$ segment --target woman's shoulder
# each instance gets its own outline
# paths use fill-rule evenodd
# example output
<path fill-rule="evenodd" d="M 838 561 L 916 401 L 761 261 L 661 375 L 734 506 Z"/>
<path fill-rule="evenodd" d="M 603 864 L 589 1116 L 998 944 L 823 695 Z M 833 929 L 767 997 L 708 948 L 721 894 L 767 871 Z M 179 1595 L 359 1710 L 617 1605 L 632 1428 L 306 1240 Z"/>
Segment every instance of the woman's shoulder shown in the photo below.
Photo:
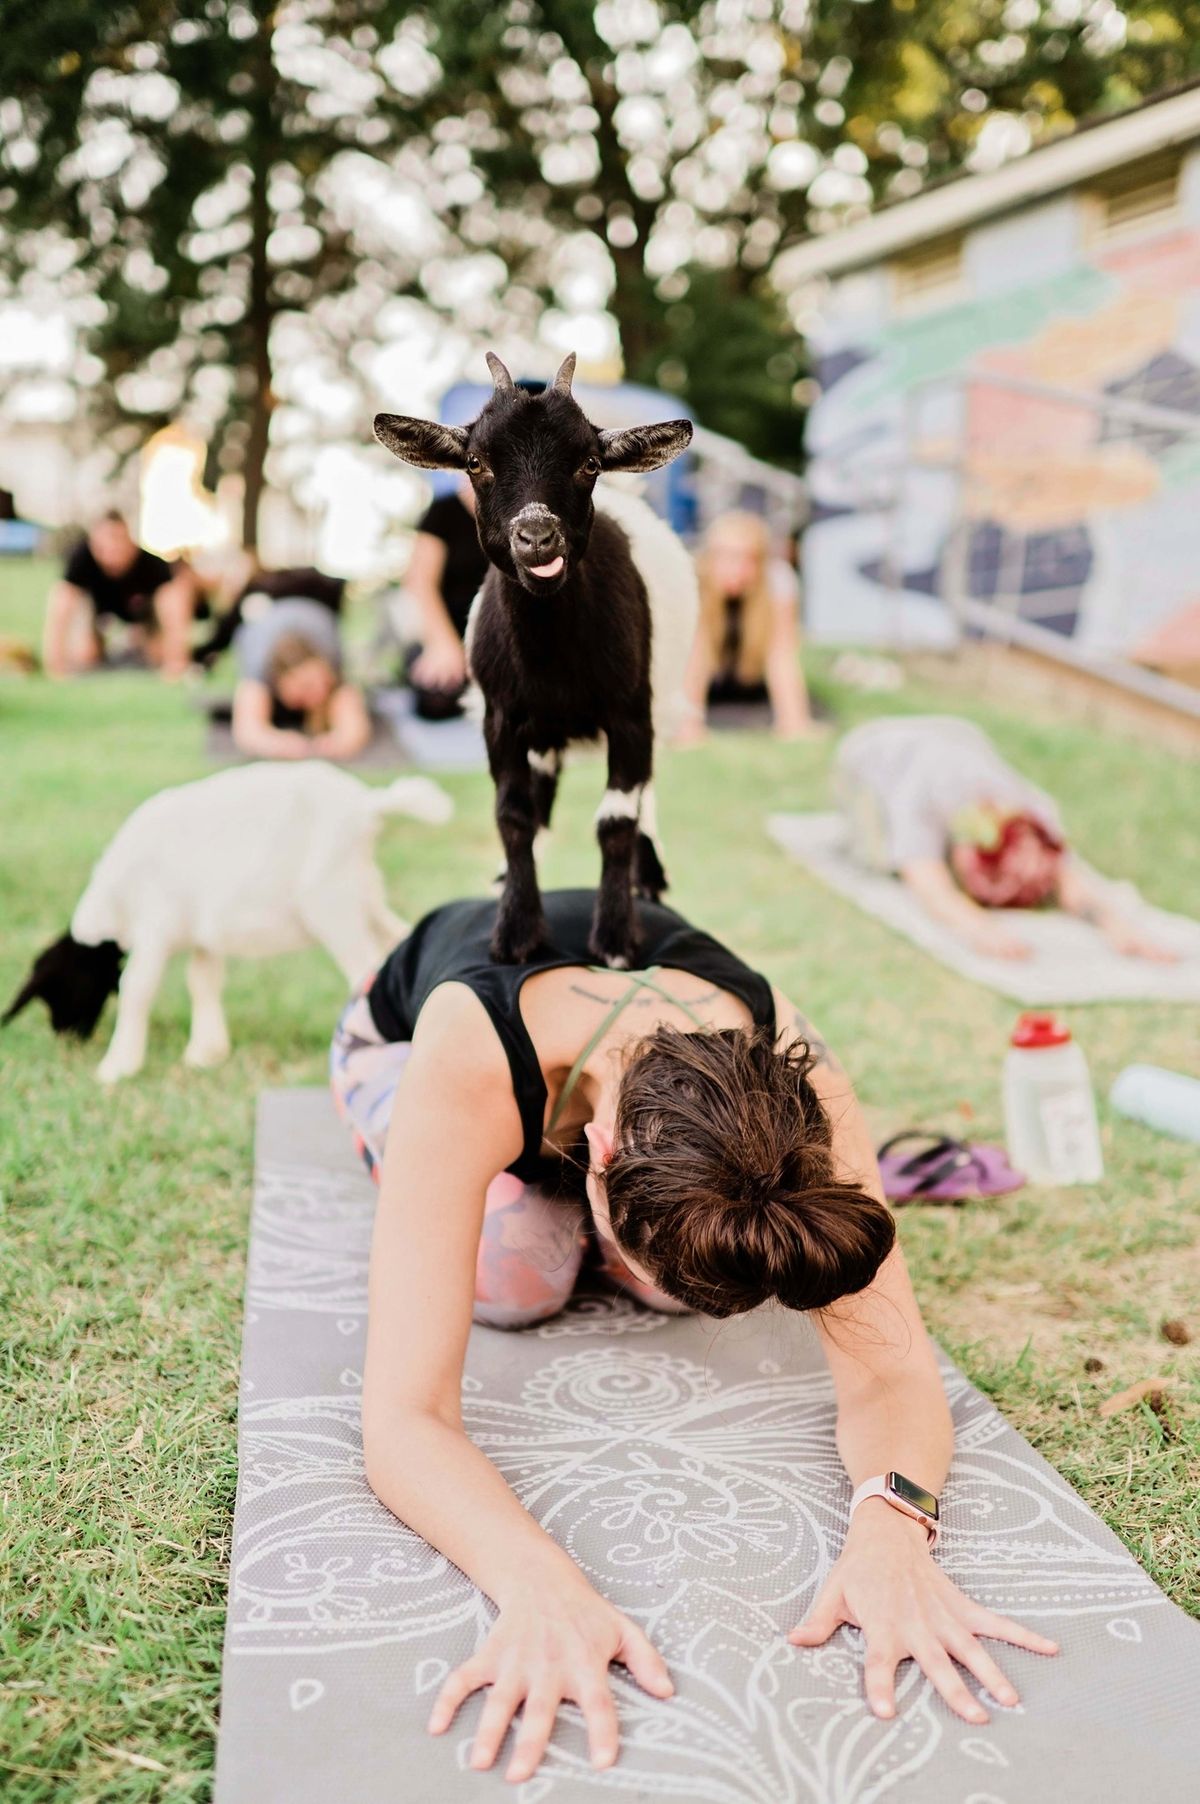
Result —
<path fill-rule="evenodd" d="M 430 992 L 421 1006 L 413 1037 L 414 1048 L 423 1048 L 423 1061 L 435 1066 L 441 1074 L 451 1076 L 454 1090 L 469 1089 L 494 1077 L 511 1089 L 507 1057 L 486 1006 L 471 985 L 455 978 L 438 983 Z"/>

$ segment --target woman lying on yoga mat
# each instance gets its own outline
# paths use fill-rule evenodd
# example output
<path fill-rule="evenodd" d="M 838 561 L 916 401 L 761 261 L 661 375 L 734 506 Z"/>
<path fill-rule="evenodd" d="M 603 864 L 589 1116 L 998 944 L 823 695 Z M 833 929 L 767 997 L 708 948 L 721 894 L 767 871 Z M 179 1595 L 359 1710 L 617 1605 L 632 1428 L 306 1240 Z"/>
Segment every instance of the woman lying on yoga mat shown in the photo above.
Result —
<path fill-rule="evenodd" d="M 907 716 L 875 719 L 857 727 L 842 740 L 835 757 L 835 789 L 856 858 L 867 867 L 896 874 L 930 914 L 975 951 L 985 956 L 1019 960 L 1030 955 L 1029 943 L 989 910 L 1054 906 L 1093 922 L 1119 954 L 1170 963 L 1177 955 L 1149 937 L 1069 851 L 1056 804 L 1003 760 L 987 735 L 970 721 L 954 717 Z"/>
<path fill-rule="evenodd" d="M 470 1693 L 489 1686 L 471 1764 L 490 1768 L 517 1710 L 524 1711 L 506 1776 L 516 1783 L 538 1767 L 563 1699 L 581 1706 L 596 1767 L 616 1760 L 619 1729 L 606 1671 L 617 1660 L 655 1697 L 673 1690 L 665 1664 L 640 1628 L 594 1591 L 579 1568 L 527 1512 L 462 1426 L 460 1391 L 470 1321 L 515 1328 L 554 1315 L 566 1302 L 585 1263 L 653 1309 L 731 1316 L 770 1300 L 814 1314 L 837 1392 L 839 1450 L 858 1496 L 843 1551 L 793 1644 L 815 1648 L 847 1621 L 865 1632 L 867 1700 L 878 1717 L 894 1716 L 896 1666 L 913 1657 L 954 1711 L 973 1724 L 988 1721 L 955 1660 L 1006 1706 L 1017 1694 L 982 1644 L 985 1637 L 1052 1654 L 1053 1643 L 967 1599 L 930 1556 L 931 1528 L 879 1480 L 904 1473 L 931 1515 L 953 1451 L 950 1412 L 884 1200 L 868 1135 L 848 1080 L 808 1023 L 767 980 L 666 906 L 638 903 L 644 970 L 594 969 L 586 952 L 594 891 L 545 893 L 549 949 L 521 968 L 489 962 L 495 901 L 456 901 L 426 916 L 345 1011 L 332 1044 L 333 1092 L 381 1189 L 371 1259 L 363 1424 L 367 1477 L 381 1500 L 490 1596 L 500 1612 L 483 1647 L 445 1680 L 428 1725 L 440 1734 Z"/>

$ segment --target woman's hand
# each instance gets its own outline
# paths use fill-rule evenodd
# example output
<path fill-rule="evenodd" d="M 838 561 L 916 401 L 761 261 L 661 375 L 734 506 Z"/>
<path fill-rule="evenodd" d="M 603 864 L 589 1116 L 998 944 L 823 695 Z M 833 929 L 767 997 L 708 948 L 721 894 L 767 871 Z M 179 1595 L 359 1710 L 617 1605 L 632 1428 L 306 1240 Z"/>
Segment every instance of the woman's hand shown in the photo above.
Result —
<path fill-rule="evenodd" d="M 972 950 L 983 956 L 1011 960 L 1021 960 L 1031 957 L 1032 948 L 1029 943 L 1003 925 L 988 920 L 972 923 L 963 937 Z"/>
<path fill-rule="evenodd" d="M 312 748 L 316 743 L 299 731 L 288 729 L 271 729 L 271 739 L 264 739 L 260 747 L 246 746 L 241 749 L 252 751 L 253 755 L 286 760 L 302 760 L 314 755 Z"/>
<path fill-rule="evenodd" d="M 465 649 L 461 640 L 451 632 L 435 638 L 431 637 L 413 663 L 412 676 L 424 688 L 453 691 L 461 687 L 467 678 Z"/>
<path fill-rule="evenodd" d="M 1114 951 L 1123 956 L 1141 959 L 1157 963 L 1173 963 L 1178 961 L 1179 955 L 1175 950 L 1162 944 L 1133 923 L 1114 917 L 1104 924 L 1103 930 L 1106 939 Z"/>
<path fill-rule="evenodd" d="M 709 731 L 702 714 L 697 713 L 684 721 L 675 734 L 671 742 L 676 749 L 689 749 L 706 743 L 709 736 Z"/>
<path fill-rule="evenodd" d="M 480 1651 L 449 1675 L 436 1700 L 427 1726 L 432 1734 L 445 1732 L 462 1702 L 478 1688 L 491 1687 L 475 1737 L 471 1766 L 474 1771 L 491 1768 L 511 1722 L 523 1704 L 521 1723 L 505 1778 L 515 1784 L 533 1775 L 549 1742 L 560 1703 L 569 1699 L 580 1705 L 587 1727 L 592 1765 L 597 1769 L 612 1766 L 619 1750 L 617 1714 L 608 1679 L 608 1664 L 618 1660 L 644 1689 L 659 1699 L 670 1697 L 674 1691 L 665 1663 L 642 1630 L 580 1580 L 537 1591 L 531 1586 L 521 1598 L 504 1604 Z"/>
<path fill-rule="evenodd" d="M 868 1705 L 879 1719 L 895 1716 L 895 1671 L 902 1660 L 912 1657 L 952 1710 L 966 1722 L 981 1725 L 989 1720 L 986 1710 L 966 1685 L 954 1662 L 970 1671 L 998 1703 L 1009 1708 L 1019 1702 L 1017 1691 L 982 1645 L 979 1637 L 1004 1641 L 1040 1654 L 1057 1654 L 1056 1643 L 967 1599 L 931 1557 L 924 1527 L 880 1499 L 871 1499 L 856 1512 L 844 1547 L 805 1623 L 790 1632 L 789 1639 L 796 1646 L 815 1647 L 824 1643 L 843 1622 L 861 1628 L 866 1642 L 865 1683 Z"/>

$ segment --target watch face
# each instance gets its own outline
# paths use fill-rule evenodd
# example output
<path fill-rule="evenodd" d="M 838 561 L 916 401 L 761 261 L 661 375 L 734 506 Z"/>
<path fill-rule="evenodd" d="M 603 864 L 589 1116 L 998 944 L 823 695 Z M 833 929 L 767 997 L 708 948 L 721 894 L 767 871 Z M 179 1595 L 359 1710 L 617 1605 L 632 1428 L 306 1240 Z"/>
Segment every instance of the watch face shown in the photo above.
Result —
<path fill-rule="evenodd" d="M 888 1487 L 898 1498 L 911 1505 L 936 1522 L 939 1517 L 939 1508 L 938 1499 L 931 1493 L 923 1489 L 897 1472 L 891 1472 L 888 1478 Z"/>

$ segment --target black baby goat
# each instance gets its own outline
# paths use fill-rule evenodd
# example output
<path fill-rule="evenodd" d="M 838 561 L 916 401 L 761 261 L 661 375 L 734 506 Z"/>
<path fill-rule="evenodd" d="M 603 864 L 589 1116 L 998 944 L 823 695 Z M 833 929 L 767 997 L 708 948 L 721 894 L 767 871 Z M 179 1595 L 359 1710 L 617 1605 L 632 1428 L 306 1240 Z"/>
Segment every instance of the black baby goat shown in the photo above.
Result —
<path fill-rule="evenodd" d="M 496 793 L 496 818 L 508 864 L 491 949 L 497 962 L 523 962 L 544 944 L 545 930 L 534 857 L 535 833 L 549 822 L 565 749 L 569 742 L 607 739 L 608 783 L 595 820 L 603 862 L 590 940 L 591 956 L 613 967 L 629 967 L 637 954 L 634 892 L 656 899 L 667 884 L 657 847 L 652 782 L 654 727 L 681 718 L 683 673 L 697 619 L 697 589 L 691 561 L 680 541 L 646 504 L 618 487 L 593 488 L 603 472 L 653 470 L 684 451 L 693 433 L 686 419 L 606 431 L 593 426 L 571 393 L 575 356 L 566 357 L 552 384 L 536 395 L 515 384 L 499 358 L 488 353 L 494 391 L 474 423 L 460 428 L 386 413 L 375 417 L 375 434 L 397 457 L 420 467 L 464 471 L 473 485 L 478 536 L 490 565 L 472 612 L 468 641 L 470 668 L 485 700 L 484 730 Z"/>

